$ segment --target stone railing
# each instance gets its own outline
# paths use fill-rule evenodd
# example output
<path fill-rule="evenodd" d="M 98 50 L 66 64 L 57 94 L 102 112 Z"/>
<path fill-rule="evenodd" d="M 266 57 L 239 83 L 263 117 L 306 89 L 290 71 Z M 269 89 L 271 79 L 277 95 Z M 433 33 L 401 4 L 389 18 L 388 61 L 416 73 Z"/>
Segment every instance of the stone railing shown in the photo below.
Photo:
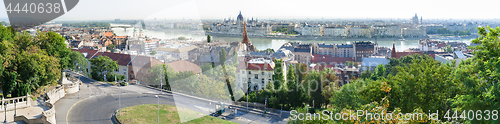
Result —
<path fill-rule="evenodd" d="M 65 96 L 65 87 L 61 86 L 62 87 L 59 87 L 46 93 L 46 95 L 48 98 L 48 103 L 49 101 L 52 105 L 53 104 L 61 98 Z"/>
<path fill-rule="evenodd" d="M 25 123 L 32 124 L 56 124 L 55 113 L 55 109 L 53 105 L 53 104 L 48 101 L 43 104 L 46 106 L 51 109 L 42 112 L 42 116 L 39 118 L 29 119 L 24 116 L 25 115 L 16 116 L 14 117 L 14 121 L 24 121 Z"/>
<path fill-rule="evenodd" d="M 71 77 L 66 78 L 72 82 L 73 83 L 68 83 L 64 84 L 64 83 L 62 84 L 64 88 L 66 93 L 69 94 L 75 93 L 79 91 L 79 87 L 81 83 L 82 82 L 78 79 L 73 77 Z"/>
<path fill-rule="evenodd" d="M 26 96 L 11 98 L 5 99 L 2 97 L 1 103 L 0 107 L 1 107 L 0 111 L 2 112 L 5 111 L 5 106 L 6 108 L 7 106 L 7 111 L 12 110 L 16 109 L 15 108 L 19 109 L 31 107 L 32 106 L 31 103 L 32 101 L 28 94 Z M 7 103 L 6 107 L 4 104 L 4 103 Z"/>

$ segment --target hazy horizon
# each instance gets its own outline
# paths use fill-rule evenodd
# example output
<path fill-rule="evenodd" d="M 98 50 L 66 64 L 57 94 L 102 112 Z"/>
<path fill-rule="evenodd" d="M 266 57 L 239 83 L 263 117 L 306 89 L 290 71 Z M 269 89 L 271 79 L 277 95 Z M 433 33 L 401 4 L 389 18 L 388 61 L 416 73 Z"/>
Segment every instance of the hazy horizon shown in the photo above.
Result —
<path fill-rule="evenodd" d="M 491 14 L 489 8 L 484 5 L 494 5 L 500 1 L 487 1 L 481 0 L 477 1 L 461 2 L 447 0 L 441 1 L 422 0 L 413 2 L 392 0 L 376 1 L 365 0 L 335 1 L 300 1 L 296 0 L 278 1 L 262 1 L 262 0 L 243 2 L 227 0 L 215 0 L 211 1 L 195 0 L 186 1 L 178 0 L 159 1 L 157 0 L 145 0 L 141 1 L 133 0 L 82 0 L 69 12 L 52 21 L 70 21 L 93 20 L 112 20 L 116 19 L 129 20 L 138 20 L 143 19 L 148 20 L 156 18 L 159 20 L 191 19 L 202 20 L 220 20 L 231 17 L 234 20 L 240 11 L 245 18 L 256 18 L 260 20 L 277 19 L 296 19 L 300 20 L 307 19 L 352 19 L 356 20 L 369 19 L 383 19 L 404 20 L 408 21 L 416 14 L 424 20 L 438 19 L 443 20 L 478 20 L 499 19 L 500 16 Z M 0 13 L 0 18 L 8 18 L 4 7 Z"/>

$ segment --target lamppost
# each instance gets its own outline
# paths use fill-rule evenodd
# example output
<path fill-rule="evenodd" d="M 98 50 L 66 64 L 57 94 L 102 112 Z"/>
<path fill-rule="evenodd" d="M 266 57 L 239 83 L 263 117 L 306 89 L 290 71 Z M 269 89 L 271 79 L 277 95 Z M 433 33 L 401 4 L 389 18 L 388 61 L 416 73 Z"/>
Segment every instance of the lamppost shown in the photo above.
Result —
<path fill-rule="evenodd" d="M 78 99 L 80 99 L 80 91 L 81 89 L 80 84 L 78 84 L 79 88 L 78 95 Z M 81 81 L 81 76 L 79 76 L 79 80 Z M 80 67 L 78 67 L 79 72 L 80 71 Z"/>
<path fill-rule="evenodd" d="M 14 100 L 15 110 L 14 118 L 17 114 L 17 105 L 16 107 L 17 100 Z"/>
<path fill-rule="evenodd" d="M 120 85 L 118 85 L 119 89 L 119 115 L 121 115 L 121 90 Z"/>
<path fill-rule="evenodd" d="M 158 107 L 157 120 L 157 124 L 159 124 L 159 96 L 157 95 L 154 96 L 157 97 L 158 101 Z"/>
<path fill-rule="evenodd" d="M 7 110 L 7 107 L 8 103 L 6 102 L 4 102 L 5 116 L 4 124 L 5 123 L 7 123 L 6 117 L 7 119 L 7 112 L 6 114 Z"/>

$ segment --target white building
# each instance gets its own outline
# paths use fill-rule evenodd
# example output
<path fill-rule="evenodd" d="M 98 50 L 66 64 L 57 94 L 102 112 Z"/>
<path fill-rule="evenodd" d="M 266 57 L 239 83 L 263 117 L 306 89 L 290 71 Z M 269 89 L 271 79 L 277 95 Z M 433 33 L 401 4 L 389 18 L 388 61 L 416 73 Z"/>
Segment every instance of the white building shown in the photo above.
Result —
<path fill-rule="evenodd" d="M 239 77 L 241 82 L 238 83 L 238 86 L 244 86 L 243 83 L 245 82 L 249 84 L 247 85 L 251 87 L 249 88 L 254 91 L 257 91 L 265 88 L 267 84 L 273 81 L 272 79 L 272 75 L 274 74 L 275 63 L 271 60 L 267 60 L 263 58 L 256 58 L 258 59 L 253 59 L 248 61 L 244 63 L 240 63 L 240 64 L 244 64 L 244 69 L 241 69 L 238 74 L 240 75 Z M 282 66 L 283 68 L 283 74 L 286 78 L 286 68 L 284 64 L 284 62 Z"/>
<path fill-rule="evenodd" d="M 346 36 L 346 28 L 344 27 L 325 27 L 324 30 L 324 35 L 327 36 L 332 36 L 339 37 Z"/>

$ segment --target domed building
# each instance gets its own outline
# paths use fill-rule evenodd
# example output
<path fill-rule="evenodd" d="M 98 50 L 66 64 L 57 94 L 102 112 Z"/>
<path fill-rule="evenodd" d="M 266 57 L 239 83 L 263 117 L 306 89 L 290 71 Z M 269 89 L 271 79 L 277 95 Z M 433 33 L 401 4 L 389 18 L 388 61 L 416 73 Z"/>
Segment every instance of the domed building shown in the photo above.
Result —
<path fill-rule="evenodd" d="M 247 31 L 247 33 L 246 34 L 250 36 L 263 36 L 267 34 L 272 33 L 272 28 L 271 24 L 264 22 L 258 22 L 257 19 L 246 20 L 240 11 L 236 19 L 237 20 L 235 20 L 230 17 L 219 23 L 214 23 L 211 32 L 208 34 L 223 35 L 241 35 L 243 32 L 245 26 Z M 248 25 L 244 26 L 245 21 Z"/>

